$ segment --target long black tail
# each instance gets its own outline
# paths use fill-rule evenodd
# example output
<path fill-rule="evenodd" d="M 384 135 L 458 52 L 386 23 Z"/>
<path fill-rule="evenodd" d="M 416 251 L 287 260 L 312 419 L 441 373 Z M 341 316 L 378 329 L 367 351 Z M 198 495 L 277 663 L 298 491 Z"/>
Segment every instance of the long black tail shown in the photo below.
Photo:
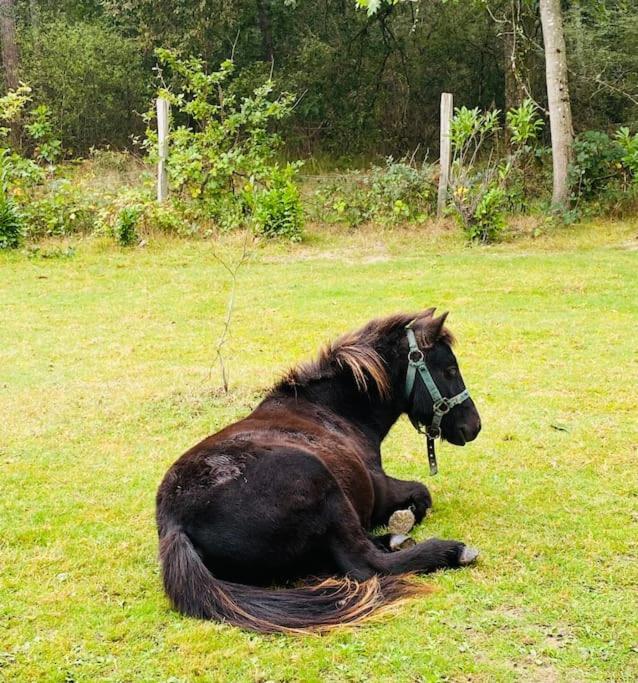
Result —
<path fill-rule="evenodd" d="M 301 632 L 326 630 L 341 625 L 358 623 L 378 610 L 408 596 L 425 590 L 401 576 L 376 577 L 360 582 L 346 578 L 332 579 L 296 588 L 272 590 L 218 580 L 208 570 L 187 535 L 180 528 L 173 528 L 160 539 L 160 556 L 165 590 L 177 610 L 189 616 L 226 622 L 240 627 L 262 632 Z"/>

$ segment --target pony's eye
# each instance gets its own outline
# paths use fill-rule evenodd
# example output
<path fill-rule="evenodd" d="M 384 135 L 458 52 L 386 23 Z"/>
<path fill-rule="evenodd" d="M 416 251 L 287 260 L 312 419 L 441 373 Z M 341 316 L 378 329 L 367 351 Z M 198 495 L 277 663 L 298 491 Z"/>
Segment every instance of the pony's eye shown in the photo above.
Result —
<path fill-rule="evenodd" d="M 447 378 L 451 379 L 457 377 L 458 375 L 458 369 L 454 366 L 450 366 L 445 370 L 445 374 Z"/>

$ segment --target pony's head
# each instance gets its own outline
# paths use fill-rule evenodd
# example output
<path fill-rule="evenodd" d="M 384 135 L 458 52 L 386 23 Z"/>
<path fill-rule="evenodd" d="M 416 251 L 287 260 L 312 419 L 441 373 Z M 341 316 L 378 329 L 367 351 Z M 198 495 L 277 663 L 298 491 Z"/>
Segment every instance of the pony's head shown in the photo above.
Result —
<path fill-rule="evenodd" d="M 476 438 L 481 428 L 480 416 L 473 401 L 469 396 L 453 349 L 454 338 L 445 325 L 447 312 L 438 317 L 434 316 L 435 309 L 431 308 L 418 314 L 405 330 L 405 337 L 401 346 L 404 362 L 399 364 L 405 371 L 406 382 L 404 391 L 405 411 L 414 425 L 429 428 L 435 427 L 434 436 L 438 427 L 441 437 L 453 444 L 462 446 Z"/>
<path fill-rule="evenodd" d="M 472 399 L 465 395 L 465 385 L 452 346 L 455 339 L 445 325 L 447 313 L 434 318 L 435 309 L 431 308 L 415 314 L 400 314 L 371 321 L 362 328 L 344 335 L 322 349 L 317 360 L 301 364 L 290 370 L 274 390 L 289 393 L 305 392 L 319 402 L 338 403 L 339 411 L 360 417 L 368 413 L 387 415 L 388 421 L 376 420 L 387 430 L 401 413 L 406 413 L 416 427 L 438 427 L 441 436 L 452 444 L 461 445 L 476 438 L 481 428 L 480 418 Z"/>

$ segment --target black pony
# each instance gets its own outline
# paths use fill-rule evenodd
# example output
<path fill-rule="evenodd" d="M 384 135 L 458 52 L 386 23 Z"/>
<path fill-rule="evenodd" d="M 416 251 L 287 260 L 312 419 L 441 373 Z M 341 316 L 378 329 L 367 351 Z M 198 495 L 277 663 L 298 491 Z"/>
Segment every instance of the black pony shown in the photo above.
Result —
<path fill-rule="evenodd" d="M 416 424 L 432 425 L 434 402 L 423 382 L 417 380 L 407 396 L 405 390 L 409 348 L 405 327 L 410 325 L 433 380 L 444 398 L 460 394 L 465 388 L 451 345 L 453 338 L 444 325 L 446 314 L 434 319 L 433 308 L 418 314 L 394 316 L 373 321 L 322 350 L 317 360 L 290 370 L 248 417 L 203 440 L 184 454 L 168 471 L 157 493 L 157 519 L 164 587 L 174 606 L 184 614 L 221 621 L 264 632 L 321 630 L 363 619 L 378 608 L 418 591 L 420 587 L 403 575 L 465 565 L 475 560 L 478 552 L 457 541 L 433 539 L 390 553 L 386 538 L 369 536 L 368 531 L 387 522 L 393 511 L 410 507 L 420 522 L 432 504 L 428 490 L 422 483 L 393 479 L 383 472 L 380 449 L 382 441 L 403 412 Z M 462 445 L 478 436 L 481 421 L 472 399 L 466 398 L 442 417 L 441 436 L 451 443 Z M 268 586 L 312 576 L 338 577 L 296 583 L 279 589 Z"/>

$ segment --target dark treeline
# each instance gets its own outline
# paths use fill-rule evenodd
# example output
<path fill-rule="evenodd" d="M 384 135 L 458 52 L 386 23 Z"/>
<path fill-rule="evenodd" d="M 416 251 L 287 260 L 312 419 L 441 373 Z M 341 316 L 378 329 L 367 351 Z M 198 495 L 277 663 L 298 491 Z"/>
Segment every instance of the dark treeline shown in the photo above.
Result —
<path fill-rule="evenodd" d="M 457 105 L 509 108 L 530 94 L 544 109 L 546 101 L 541 29 L 534 0 L 429 1 L 383 4 L 373 17 L 356 8 L 355 0 L 127 0 L 15 0 L 18 34 L 19 78 L 34 87 L 34 100 L 49 104 L 66 148 L 80 154 L 95 146 L 125 147 L 144 129 L 140 114 L 147 109 L 157 85 L 155 47 L 179 48 L 184 54 L 201 55 L 212 68 L 232 55 L 238 67 L 232 87 L 238 93 L 247 92 L 273 73 L 278 89 L 296 93 L 300 100 L 284 134 L 294 154 L 328 153 L 332 155 L 374 153 L 401 155 L 418 148 L 437 152 L 439 96 L 442 91 L 454 92 Z M 564 3 L 575 129 L 611 130 L 621 124 L 633 126 L 638 122 L 638 4 L 625 0 L 572 0 Z"/>

